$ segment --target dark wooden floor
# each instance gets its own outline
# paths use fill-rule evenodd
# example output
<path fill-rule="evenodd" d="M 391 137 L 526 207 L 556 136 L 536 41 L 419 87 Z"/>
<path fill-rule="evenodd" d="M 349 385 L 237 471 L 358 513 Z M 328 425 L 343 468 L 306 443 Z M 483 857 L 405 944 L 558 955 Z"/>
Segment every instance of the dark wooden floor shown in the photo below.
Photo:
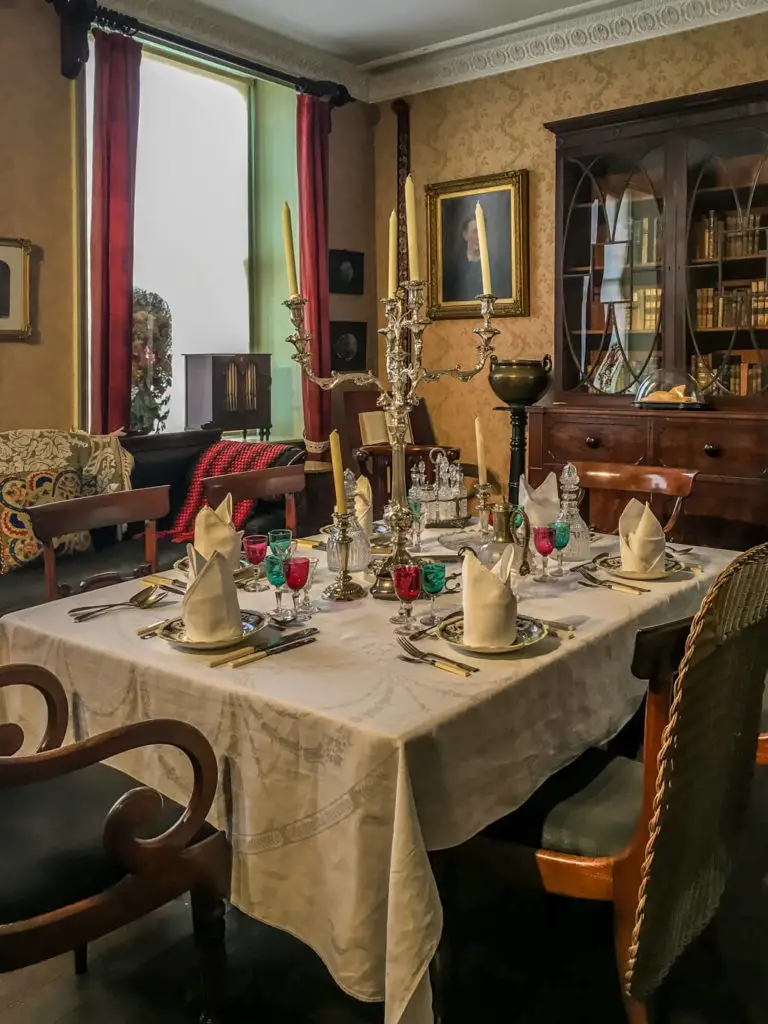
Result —
<path fill-rule="evenodd" d="M 605 907 L 517 893 L 489 894 L 476 889 L 461 922 L 470 940 L 460 976 L 461 1003 L 456 1020 L 486 1024 L 624 1024 L 612 956 L 610 916 Z M 0 978 L 0 1024 L 187 1024 L 194 1019 L 186 1002 L 196 972 L 187 907 L 182 900 L 145 920 L 92 946 L 89 976 L 76 979 L 69 956 Z M 750 839 L 708 942 L 693 947 L 669 980 L 657 1016 L 658 1024 L 765 1024 L 768 1020 L 768 856 L 768 771 L 761 771 L 753 797 Z M 384 1020 L 380 1006 L 359 1004 L 338 991 L 315 955 L 289 936 L 267 928 L 233 911 L 227 916 L 230 976 L 230 1019 L 233 1024 L 366 1024 Z"/>

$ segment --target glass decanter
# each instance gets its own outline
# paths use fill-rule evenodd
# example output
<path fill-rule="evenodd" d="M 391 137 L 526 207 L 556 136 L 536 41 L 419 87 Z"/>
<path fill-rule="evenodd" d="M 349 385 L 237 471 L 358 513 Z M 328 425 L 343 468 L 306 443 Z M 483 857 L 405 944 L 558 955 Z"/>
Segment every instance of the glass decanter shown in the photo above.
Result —
<path fill-rule="evenodd" d="M 355 500 L 357 485 L 355 475 L 349 470 L 344 471 L 344 487 L 347 509 L 349 516 L 348 531 L 350 539 L 347 572 L 362 572 L 367 570 L 370 559 L 370 542 L 355 513 Z M 336 572 L 340 568 L 338 544 L 339 531 L 335 524 L 331 528 L 327 543 L 327 565 L 329 570 Z"/>
<path fill-rule="evenodd" d="M 569 524 L 570 537 L 567 545 L 563 551 L 563 560 L 577 562 L 588 561 L 591 556 L 590 547 L 589 530 L 579 511 L 580 482 L 577 470 L 573 464 L 567 462 L 560 476 L 561 496 L 561 508 L 556 520 Z"/>

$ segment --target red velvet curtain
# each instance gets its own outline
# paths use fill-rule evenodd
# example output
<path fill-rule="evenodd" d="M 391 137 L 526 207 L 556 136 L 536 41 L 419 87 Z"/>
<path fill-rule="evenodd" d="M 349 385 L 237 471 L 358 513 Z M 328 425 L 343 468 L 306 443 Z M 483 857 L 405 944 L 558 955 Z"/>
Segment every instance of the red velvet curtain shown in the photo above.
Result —
<path fill-rule="evenodd" d="M 92 320 L 91 431 L 101 433 L 129 427 L 132 362 L 134 207 L 136 160 L 139 115 L 141 46 L 134 40 L 123 35 L 95 30 L 95 58 L 93 169 L 91 240 L 91 314 Z"/>
<path fill-rule="evenodd" d="M 297 137 L 297 151 L 299 198 L 300 278 L 301 293 L 308 300 L 305 309 L 305 330 L 312 335 L 311 348 L 314 373 L 325 376 L 330 373 L 331 354 L 329 316 L 328 244 L 328 207 L 329 139 L 331 124 L 331 109 L 329 100 L 301 94 L 298 98 Z M 302 381 L 305 434 L 311 458 L 318 458 L 311 448 L 312 442 L 326 442 L 331 431 L 331 396 L 304 377 Z"/>

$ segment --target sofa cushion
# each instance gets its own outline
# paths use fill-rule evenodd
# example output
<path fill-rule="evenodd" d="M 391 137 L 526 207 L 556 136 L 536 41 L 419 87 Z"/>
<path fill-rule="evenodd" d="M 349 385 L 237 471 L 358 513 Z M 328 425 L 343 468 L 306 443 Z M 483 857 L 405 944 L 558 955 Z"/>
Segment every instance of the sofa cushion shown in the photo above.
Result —
<path fill-rule="evenodd" d="M 49 781 L 0 789 L 0 863 L 4 866 L 0 876 L 0 925 L 22 921 L 99 894 L 118 882 L 126 873 L 117 862 L 108 857 L 102 842 L 104 824 L 109 811 L 118 799 L 141 784 L 129 776 L 105 764 L 97 764 Z M 181 805 L 165 799 L 162 811 L 150 827 L 138 830 L 139 837 L 146 838 L 160 834 L 176 822 L 182 813 Z M 206 823 L 195 841 L 213 833 L 214 829 Z"/>
<path fill-rule="evenodd" d="M 0 573 L 6 573 L 38 559 L 42 551 L 42 546 L 35 536 L 27 509 L 34 506 L 81 496 L 81 480 L 79 471 L 73 468 L 63 470 L 40 471 L 13 474 L 0 479 Z M 87 530 L 56 538 L 56 556 L 85 551 L 90 547 L 91 539 Z"/>

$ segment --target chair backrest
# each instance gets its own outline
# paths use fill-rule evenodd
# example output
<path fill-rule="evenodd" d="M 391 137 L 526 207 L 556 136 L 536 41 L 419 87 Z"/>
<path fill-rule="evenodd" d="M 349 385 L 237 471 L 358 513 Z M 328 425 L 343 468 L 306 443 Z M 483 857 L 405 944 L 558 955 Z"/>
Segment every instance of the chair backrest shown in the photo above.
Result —
<path fill-rule="evenodd" d="M 634 929 L 625 982 L 632 997 L 642 1002 L 656 989 L 680 953 L 710 923 L 722 895 L 744 821 L 754 767 L 768 657 L 768 543 L 738 556 L 718 577 L 693 620 L 673 687 L 668 721 L 662 735 L 648 843 L 644 855 Z"/>
<path fill-rule="evenodd" d="M 170 506 L 169 488 L 167 485 L 140 489 L 119 491 L 49 503 L 27 509 L 36 536 L 44 547 L 46 594 L 48 600 L 56 599 L 54 539 L 65 534 L 141 521 L 145 522 L 145 558 L 153 572 L 157 570 L 157 548 L 156 521 L 168 513 Z"/>
<path fill-rule="evenodd" d="M 672 512 L 664 528 L 665 533 L 671 532 L 681 512 L 683 501 L 690 496 L 698 471 L 679 468 L 600 462 L 581 461 L 574 463 L 583 489 L 587 492 L 594 490 L 644 494 L 651 498 L 656 494 L 676 498 Z"/>
<path fill-rule="evenodd" d="M 306 488 L 305 468 L 303 463 L 291 465 L 204 478 L 202 482 L 203 492 L 210 506 L 216 507 L 225 498 L 228 493 L 232 495 L 233 505 L 245 500 L 272 500 L 285 496 L 286 506 L 286 527 L 296 532 L 297 524 L 295 495 L 304 492 Z"/>

